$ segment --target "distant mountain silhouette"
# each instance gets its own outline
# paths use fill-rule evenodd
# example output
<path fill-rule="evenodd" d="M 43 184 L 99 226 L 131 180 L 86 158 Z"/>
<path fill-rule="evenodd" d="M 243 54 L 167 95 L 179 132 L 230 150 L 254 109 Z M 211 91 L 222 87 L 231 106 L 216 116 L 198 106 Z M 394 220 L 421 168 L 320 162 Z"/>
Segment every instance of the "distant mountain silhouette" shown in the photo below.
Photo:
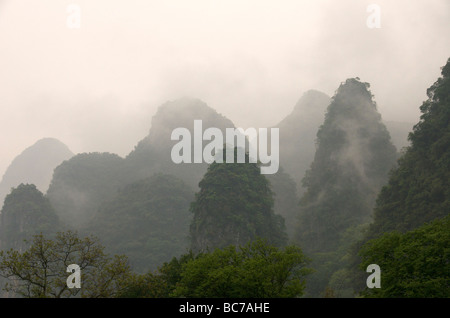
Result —
<path fill-rule="evenodd" d="M 322 92 L 315 90 L 309 90 L 303 94 L 294 107 L 291 113 L 275 126 L 280 129 L 280 165 L 285 169 L 283 170 L 291 176 L 297 184 L 297 188 L 300 193 L 303 193 L 301 181 L 305 172 L 309 167 L 314 158 L 315 150 L 315 143 L 317 131 L 324 120 L 325 111 L 330 103 L 330 97 Z"/>
<path fill-rule="evenodd" d="M 194 190 L 206 171 L 208 163 L 187 164 L 174 164 L 171 159 L 171 148 L 179 141 L 172 141 L 171 136 L 173 129 L 182 127 L 189 129 L 193 139 L 193 128 L 194 120 L 202 120 L 204 130 L 210 127 L 220 128 L 225 136 L 225 128 L 235 128 L 231 121 L 218 113 L 201 100 L 192 98 L 183 98 L 167 102 L 159 107 L 157 112 L 153 117 L 149 134 L 137 143 L 134 150 L 125 158 L 109 153 L 97 153 L 79 154 L 56 168 L 52 183 L 47 194 L 52 204 L 63 221 L 78 228 L 85 225 L 95 213 L 102 203 L 107 202 L 116 196 L 118 190 L 130 184 L 152 176 L 158 173 L 163 173 L 173 175 L 181 179 Z"/>
<path fill-rule="evenodd" d="M 57 139 L 51 138 L 44 138 L 39 140 L 34 144 L 26 149 L 12 161 L 4 174 L 0 184 L 0 198 L 2 206 L 5 197 L 11 190 L 11 188 L 16 187 L 22 183 L 27 184 L 33 184 L 42 192 L 46 192 L 51 181 L 54 169 L 60 164 L 74 155 L 66 145 Z"/>
<path fill-rule="evenodd" d="M 219 128 L 225 137 L 226 128 L 235 128 L 233 122 L 210 107 L 204 102 L 198 99 L 192 98 L 182 98 L 177 100 L 167 102 L 159 107 L 156 113 L 152 118 L 151 127 L 148 135 L 137 144 L 135 148 L 126 158 L 126 164 L 130 174 L 134 176 L 134 179 L 148 177 L 155 173 L 168 173 L 176 175 L 193 188 L 197 188 L 198 183 L 206 172 L 208 164 L 204 163 L 190 164 L 185 163 L 179 164 L 172 163 L 171 154 L 172 147 L 179 141 L 172 141 L 171 138 L 172 131 L 176 128 L 186 128 L 190 131 L 192 139 L 194 136 L 193 128 L 194 120 L 202 120 L 202 125 L 203 131 L 211 127 Z M 203 146 L 210 142 L 205 141 Z"/>

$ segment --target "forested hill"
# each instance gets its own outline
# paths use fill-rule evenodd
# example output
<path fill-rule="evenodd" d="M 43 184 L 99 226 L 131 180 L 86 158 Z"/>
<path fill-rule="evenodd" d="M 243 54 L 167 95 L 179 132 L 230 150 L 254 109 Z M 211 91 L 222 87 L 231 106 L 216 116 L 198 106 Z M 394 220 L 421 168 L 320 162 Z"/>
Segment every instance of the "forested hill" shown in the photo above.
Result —
<path fill-rule="evenodd" d="M 397 157 L 396 149 L 391 142 L 389 133 L 381 120 L 381 116 L 377 110 L 367 83 L 363 83 L 356 79 L 349 79 L 339 87 L 328 108 L 324 122 L 317 134 L 317 141 L 318 145 L 314 159 L 303 180 L 307 192 L 303 196 L 300 205 L 300 218 L 297 239 L 307 250 L 321 252 L 334 250 L 338 245 L 341 234 L 349 227 L 370 221 L 371 213 L 375 202 L 375 198 L 382 186 L 387 180 L 389 170 L 394 167 Z"/>
<path fill-rule="evenodd" d="M 427 91 L 428 98 L 420 107 L 422 114 L 419 121 L 409 135 L 410 145 L 400 159 L 397 166 L 390 175 L 389 181 L 380 192 L 376 204 L 373 221 L 364 237 L 355 246 L 353 268 L 359 267 L 360 273 L 354 280 L 354 284 L 358 282 L 368 264 L 375 263 L 380 267 L 383 274 L 383 289 L 368 289 L 360 283 L 354 287 L 366 297 L 411 297 L 415 298 L 432 297 L 447 298 L 450 294 L 449 248 L 450 244 L 450 93 L 450 58 L 442 69 L 441 76 Z"/>
<path fill-rule="evenodd" d="M 394 230 L 405 231 L 411 230 L 425 223 L 444 216 L 450 213 L 450 80 L 450 59 L 442 69 L 442 76 L 426 91 L 429 99 L 420 106 L 422 114 L 420 120 L 415 126 L 409 137 L 411 145 L 400 159 L 398 166 L 391 175 L 388 183 L 382 190 L 379 196 L 375 210 L 374 222 L 370 230 L 370 236 L 377 236 L 385 232 Z"/>
<path fill-rule="evenodd" d="M 342 270 L 346 265 L 345 256 L 350 245 L 359 238 L 361 226 L 370 222 L 376 197 L 381 188 L 387 180 L 389 171 L 394 167 L 397 157 L 396 149 L 377 109 L 368 84 L 352 77 L 341 84 L 327 109 L 324 121 L 317 133 L 317 149 L 312 163 L 303 180 L 306 191 L 301 198 L 298 215 L 298 224 L 294 237 L 295 242 L 301 246 L 312 259 L 316 272 L 312 274 L 307 283 L 307 292 L 310 297 L 320 297 L 330 288 L 334 290 L 338 284 L 340 296 L 350 297 L 351 292 L 347 290 L 345 279 L 342 275 Z"/>

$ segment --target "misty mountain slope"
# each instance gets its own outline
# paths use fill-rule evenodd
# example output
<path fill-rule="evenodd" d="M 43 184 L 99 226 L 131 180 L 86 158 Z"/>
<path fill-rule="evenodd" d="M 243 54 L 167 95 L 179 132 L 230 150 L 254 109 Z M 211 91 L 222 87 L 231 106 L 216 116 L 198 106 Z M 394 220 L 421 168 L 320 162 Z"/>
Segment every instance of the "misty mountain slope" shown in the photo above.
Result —
<path fill-rule="evenodd" d="M 84 153 L 79 154 L 64 162 L 55 169 L 51 183 L 47 192 L 48 197 L 63 223 L 76 229 L 90 219 L 101 203 L 110 199 L 114 196 L 118 188 L 126 183 L 127 177 L 124 173 L 124 159 L 115 154 L 107 153 Z"/>
<path fill-rule="evenodd" d="M 39 140 L 34 144 L 27 148 L 12 161 L 4 174 L 0 184 L 0 201 L 2 205 L 5 197 L 10 191 L 12 187 L 16 187 L 22 183 L 34 184 L 41 192 L 46 192 L 51 181 L 54 169 L 65 160 L 69 159 L 74 155 L 65 144 L 54 138 L 44 138 Z"/>
<path fill-rule="evenodd" d="M 404 152 L 398 162 L 398 166 L 391 172 L 388 183 L 381 190 L 377 198 L 373 221 L 365 235 L 359 242 L 352 256 L 352 270 L 358 283 L 364 274 L 361 267 L 376 258 L 378 264 L 384 269 L 385 277 L 383 291 L 369 291 L 363 283 L 354 284 L 354 289 L 374 297 L 449 297 L 449 283 L 448 244 L 449 238 L 448 234 L 450 210 L 450 58 L 442 69 L 441 76 L 427 91 L 428 98 L 420 107 L 422 115 L 409 136 L 410 145 Z M 392 255 L 401 255 L 401 257 L 392 257 Z"/>
<path fill-rule="evenodd" d="M 280 164 L 287 173 L 292 176 L 297 185 L 297 189 L 301 194 L 303 190 L 301 181 L 314 158 L 316 134 L 320 126 L 323 122 L 326 109 L 330 102 L 330 97 L 324 93 L 314 90 L 309 90 L 303 94 L 294 107 L 293 111 L 275 126 L 280 132 Z"/>
<path fill-rule="evenodd" d="M 350 244 L 360 238 L 360 226 L 370 222 L 376 197 L 381 188 L 387 181 L 389 172 L 396 164 L 397 152 L 372 98 L 368 83 L 363 83 L 356 79 L 349 79 L 340 85 L 327 110 L 324 122 L 317 134 L 317 149 L 312 163 L 303 180 L 306 190 L 300 201 L 300 207 L 298 217 L 298 225 L 295 238 L 296 242 L 312 257 L 317 270 L 309 279 L 307 290 L 313 296 L 319 296 L 332 283 L 331 279 L 334 272 L 334 281 L 343 265 L 344 256 Z"/>
<path fill-rule="evenodd" d="M 280 167 L 277 173 L 265 175 L 273 192 L 274 198 L 274 212 L 284 218 L 285 222 L 286 232 L 290 240 L 293 238 L 295 233 L 297 220 L 299 198 L 297 192 L 297 185 L 291 176 L 284 171 L 283 167 Z"/>
<path fill-rule="evenodd" d="M 226 128 L 236 128 L 231 120 L 218 113 L 204 102 L 198 99 L 192 98 L 183 98 L 167 102 L 159 107 L 156 113 L 152 118 L 151 127 L 148 135 L 136 145 L 134 150 L 126 157 L 126 165 L 129 172 L 136 179 L 144 177 L 149 177 L 154 173 L 167 173 L 175 175 L 179 177 L 190 186 L 197 188 L 199 182 L 206 171 L 208 164 L 204 163 L 186 163 L 176 164 L 172 162 L 171 155 L 172 147 L 179 142 L 175 140 L 172 142 L 171 137 L 172 131 L 177 128 L 187 128 L 191 134 L 191 157 L 194 157 L 193 145 L 194 133 L 193 129 L 194 125 L 194 120 L 201 120 L 203 131 L 210 127 L 214 127 L 220 129 L 225 139 Z M 204 141 L 202 144 L 202 149 L 209 141 Z"/>
<path fill-rule="evenodd" d="M 108 253 L 127 255 L 134 270 L 141 272 L 158 269 L 157 267 L 186 252 L 189 247 L 188 237 L 189 233 L 189 225 L 193 215 L 189 211 L 189 206 L 194 197 L 194 191 L 178 178 L 170 175 L 156 174 L 151 177 L 131 183 L 121 188 L 111 200 L 102 204 L 88 224 L 81 230 L 90 234 L 94 233 L 106 247 Z"/>
<path fill-rule="evenodd" d="M 222 129 L 225 136 L 225 129 L 234 127 L 231 121 L 222 116 L 198 99 L 184 98 L 161 105 L 153 118 L 149 135 L 139 142 L 131 153 L 124 159 L 115 154 L 107 153 L 91 153 L 79 154 L 57 167 L 47 194 L 55 209 L 60 216 L 62 221 L 78 228 L 88 222 L 103 202 L 111 200 L 116 194 L 118 189 L 133 182 L 150 177 L 156 173 L 166 173 L 174 175 L 182 179 L 191 187 L 197 186 L 207 167 L 207 163 L 183 164 L 177 165 L 171 161 L 171 150 L 176 141 L 171 141 L 171 134 L 174 128 L 185 127 L 192 131 L 194 120 L 200 118 L 203 122 L 203 129 L 210 127 L 216 127 Z"/>
<path fill-rule="evenodd" d="M 188 128 L 191 133 L 191 137 L 194 138 L 193 129 L 194 120 L 202 120 L 203 126 L 203 131 L 210 127 L 220 128 L 225 139 L 227 128 L 236 128 L 232 121 L 217 112 L 201 100 L 192 98 L 183 98 L 168 102 L 160 106 L 157 113 L 153 116 L 149 135 L 139 142 L 133 151 L 127 157 L 125 161 L 128 173 L 135 179 L 150 176 L 154 173 L 167 173 L 180 178 L 194 189 L 198 189 L 198 184 L 208 170 L 208 163 L 188 163 L 174 164 L 170 158 L 172 147 L 178 142 L 170 140 L 173 129 L 181 127 Z M 276 174 L 266 176 L 271 182 L 272 189 L 275 195 L 275 213 L 280 214 L 288 220 L 288 234 L 293 235 L 293 219 L 296 212 L 298 201 L 295 184 L 287 173 L 283 172 L 282 166 Z M 204 141 L 203 147 L 210 141 Z M 193 156 L 193 144 L 191 150 Z M 319 100 L 320 96 L 314 99 Z M 314 95 L 314 91 L 309 94 Z"/>
<path fill-rule="evenodd" d="M 300 219 L 298 233 L 298 241 L 310 251 L 330 251 L 337 245 L 340 233 L 348 227 L 369 221 L 376 196 L 381 188 L 387 180 L 388 172 L 394 167 L 397 157 L 397 152 L 391 141 L 389 133 L 383 123 L 374 103 L 367 83 L 363 83 L 355 79 L 349 79 L 341 85 L 327 110 L 324 122 L 317 134 L 318 146 L 311 167 L 307 172 L 303 181 L 308 190 L 302 198 L 300 208 Z"/>
<path fill-rule="evenodd" d="M 450 210 L 450 81 L 450 58 L 447 63 L 442 69 L 442 75 L 427 91 L 429 99 L 424 102 L 420 108 L 422 114 L 420 120 L 415 126 L 409 137 L 411 145 L 400 159 L 399 164 L 390 177 L 389 182 L 382 190 L 378 198 L 374 218 L 374 222 L 371 226 L 370 235 L 377 236 L 384 232 L 393 230 L 404 231 L 412 230 L 425 223 L 449 214 Z"/>
<path fill-rule="evenodd" d="M 11 248 L 16 249 L 23 249 L 26 245 L 24 240 L 30 240 L 33 235 L 42 233 L 46 235 L 56 233 L 60 226 L 59 220 L 55 211 L 46 197 L 32 184 L 20 184 L 7 195 L 0 216 L 0 249 L 6 250 Z"/>
<path fill-rule="evenodd" d="M 208 163 L 187 163 L 175 164 L 172 160 L 171 155 L 172 147 L 180 141 L 171 140 L 172 131 L 177 128 L 187 128 L 191 134 L 191 151 L 193 157 L 194 120 L 202 120 L 202 133 L 208 128 L 219 128 L 225 140 L 227 128 L 235 128 L 232 121 L 221 115 L 199 99 L 189 98 L 183 98 L 174 101 L 170 101 L 160 106 L 153 117 L 149 134 L 136 145 L 134 150 L 124 159 L 114 154 L 103 153 L 79 154 L 61 165 L 57 168 L 47 194 L 50 200 L 63 221 L 79 227 L 88 222 L 103 202 L 110 200 L 115 196 L 118 189 L 129 184 L 152 176 L 156 173 L 169 174 L 181 179 L 191 188 L 197 189 L 200 181 L 208 169 Z M 295 186 L 288 175 L 280 170 L 275 176 L 270 176 L 274 182 L 272 189 L 275 194 L 275 212 L 281 214 L 292 220 L 298 200 L 295 191 Z M 211 141 L 202 141 L 202 150 Z"/>

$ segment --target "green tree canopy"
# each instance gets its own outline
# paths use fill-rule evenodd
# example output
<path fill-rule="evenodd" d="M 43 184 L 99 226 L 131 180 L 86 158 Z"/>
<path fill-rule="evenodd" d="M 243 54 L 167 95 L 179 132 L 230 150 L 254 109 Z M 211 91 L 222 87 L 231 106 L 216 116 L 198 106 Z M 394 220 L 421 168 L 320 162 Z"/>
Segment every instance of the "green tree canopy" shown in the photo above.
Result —
<path fill-rule="evenodd" d="M 388 182 L 379 193 L 374 211 L 374 218 L 367 232 L 354 248 L 352 260 L 353 275 L 360 277 L 365 274 L 358 270 L 361 259 L 357 256 L 360 249 L 366 249 L 365 244 L 369 240 L 381 237 L 383 234 L 395 231 L 399 232 L 378 241 L 376 249 L 386 248 L 385 253 L 391 253 L 390 247 L 380 242 L 393 242 L 394 238 L 400 238 L 400 234 L 417 229 L 425 224 L 444 217 L 450 213 L 450 73 L 450 58 L 442 69 L 442 76 L 427 90 L 428 98 L 420 108 L 422 113 L 419 123 L 414 126 L 414 130 L 408 135 L 412 145 L 407 148 L 399 160 L 398 165 L 391 173 Z M 424 273 L 430 269 L 426 263 L 417 263 L 415 265 L 421 264 Z M 358 284 L 354 287 L 357 292 L 363 289 L 365 285 Z M 361 278 L 353 280 L 361 283 Z M 408 258 L 412 261 L 412 253 Z"/>
<path fill-rule="evenodd" d="M 222 151 L 224 158 L 223 163 L 213 162 L 199 184 L 200 190 L 196 195 L 191 207 L 193 218 L 190 229 L 192 247 L 193 251 L 204 251 L 209 248 L 219 248 L 231 245 L 242 245 L 258 237 L 267 239 L 275 245 L 285 244 L 287 239 L 283 218 L 273 212 L 274 201 L 272 191 L 269 182 L 265 176 L 261 174 L 259 164 L 249 162 L 247 153 L 245 163 L 230 163 L 226 163 L 226 151 Z M 236 147 L 233 155 L 237 157 Z"/>
<path fill-rule="evenodd" d="M 88 226 L 83 229 L 86 233 L 95 234 L 106 247 L 107 251 L 114 254 L 125 254 L 129 257 L 130 263 L 136 272 L 145 272 L 149 270 L 155 270 L 157 266 L 185 252 L 189 247 L 189 226 L 192 216 L 189 210 L 190 203 L 194 197 L 194 192 L 182 181 L 174 176 L 162 174 L 156 174 L 151 177 L 132 183 L 119 190 L 115 198 L 101 205 Z"/>
<path fill-rule="evenodd" d="M 0 249 L 7 249 L 11 248 L 20 249 L 25 247 L 24 239 L 30 239 L 32 235 L 42 233 L 48 234 L 56 232 L 60 226 L 58 217 L 48 199 L 32 184 L 20 184 L 17 188 L 13 188 L 10 194 L 6 198 L 0 216 Z"/>
<path fill-rule="evenodd" d="M 85 153 L 79 154 L 64 162 L 55 169 L 51 183 L 47 192 L 47 196 L 55 209 L 62 222 L 74 229 L 78 229 L 85 225 L 90 220 L 90 216 L 96 211 L 103 202 L 111 200 L 116 193 L 119 187 L 127 183 L 127 176 L 124 172 L 124 159 L 115 154 L 107 153 Z"/>
<path fill-rule="evenodd" d="M 414 297 L 423 298 L 437 297 L 446 298 L 450 296 L 450 216 L 443 218 L 422 226 L 414 230 L 403 233 L 396 231 L 390 232 L 367 242 L 360 251 L 362 259 L 360 267 L 364 271 L 369 264 L 378 264 L 381 269 L 381 288 L 365 289 L 362 294 L 367 297 L 394 298 Z"/>
<path fill-rule="evenodd" d="M 324 122 L 317 134 L 317 148 L 314 160 L 306 174 L 303 180 L 306 191 L 300 202 L 299 225 L 297 232 L 297 241 L 309 252 L 326 252 L 336 250 L 339 244 L 339 239 L 348 227 L 370 222 L 376 195 L 387 180 L 389 171 L 394 167 L 397 157 L 396 149 L 391 143 L 389 134 L 378 113 L 367 83 L 363 83 L 356 79 L 349 79 L 339 87 L 328 108 Z"/>
<path fill-rule="evenodd" d="M 390 135 L 382 121 L 370 90 L 370 85 L 357 79 L 349 79 L 340 85 L 327 110 L 324 122 L 317 133 L 317 148 L 314 159 L 303 180 L 306 191 L 299 202 L 298 225 L 294 239 L 313 260 L 312 266 L 317 270 L 308 280 L 307 295 L 318 298 L 330 284 L 333 277 L 333 288 L 341 284 L 336 281 L 347 281 L 342 272 L 338 274 L 333 274 L 343 268 L 348 260 L 346 256 L 347 250 L 355 240 L 360 238 L 358 231 L 363 228 L 362 224 L 369 223 L 372 219 L 372 213 L 377 194 L 388 179 L 388 173 L 395 165 L 397 158 L 397 151 L 390 139 Z"/>
<path fill-rule="evenodd" d="M 312 271 L 306 267 L 308 260 L 303 254 L 300 248 L 292 245 L 282 248 L 278 248 L 269 244 L 263 240 L 256 240 L 239 247 L 229 246 L 222 249 L 216 249 L 212 252 L 203 253 L 182 265 L 181 279 L 178 283 L 173 295 L 180 297 L 197 297 L 256 298 L 297 297 L 302 295 L 305 285 L 304 278 Z"/>
<path fill-rule="evenodd" d="M 411 230 L 437 218 L 442 218 L 450 212 L 450 82 L 450 58 L 447 63 L 442 69 L 442 75 L 427 91 L 429 99 L 424 102 L 420 108 L 422 114 L 419 123 L 414 126 L 414 130 L 410 133 L 409 138 L 411 145 L 399 160 L 398 167 L 391 173 L 388 184 L 384 187 L 378 197 L 374 215 L 374 220 L 367 238 L 373 238 L 391 230 L 406 231 Z"/>

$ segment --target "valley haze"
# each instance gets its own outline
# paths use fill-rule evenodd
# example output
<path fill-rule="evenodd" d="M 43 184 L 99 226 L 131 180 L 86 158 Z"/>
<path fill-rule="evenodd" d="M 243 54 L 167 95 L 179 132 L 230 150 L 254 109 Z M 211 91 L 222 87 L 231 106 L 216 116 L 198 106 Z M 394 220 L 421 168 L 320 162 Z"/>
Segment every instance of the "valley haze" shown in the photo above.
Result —
<path fill-rule="evenodd" d="M 0 159 L 0 176 L 4 173 L 14 158 L 38 140 L 47 137 L 56 138 L 68 146 L 72 152 L 111 152 L 125 157 L 149 130 L 151 118 L 162 103 L 185 96 L 199 98 L 232 121 L 238 127 L 273 127 L 289 114 L 300 97 L 310 89 L 316 89 L 331 96 L 342 81 L 356 76 L 371 84 L 371 89 L 384 120 L 413 124 L 418 121 L 420 104 L 426 99 L 426 89 L 439 75 L 439 69 L 445 62 L 450 50 L 450 2 L 445 0 L 389 1 L 266 1 L 171 0 L 162 2 L 137 0 L 128 2 L 99 0 L 95 1 L 78 0 L 70 1 L 48 0 L 39 1 L 1 0 L 0 5 L 0 144 L 2 151 Z M 373 29 L 367 28 L 368 6 L 375 2 L 381 9 L 381 28 Z M 67 28 L 68 8 L 70 4 L 78 5 L 81 10 L 79 30 Z"/>

